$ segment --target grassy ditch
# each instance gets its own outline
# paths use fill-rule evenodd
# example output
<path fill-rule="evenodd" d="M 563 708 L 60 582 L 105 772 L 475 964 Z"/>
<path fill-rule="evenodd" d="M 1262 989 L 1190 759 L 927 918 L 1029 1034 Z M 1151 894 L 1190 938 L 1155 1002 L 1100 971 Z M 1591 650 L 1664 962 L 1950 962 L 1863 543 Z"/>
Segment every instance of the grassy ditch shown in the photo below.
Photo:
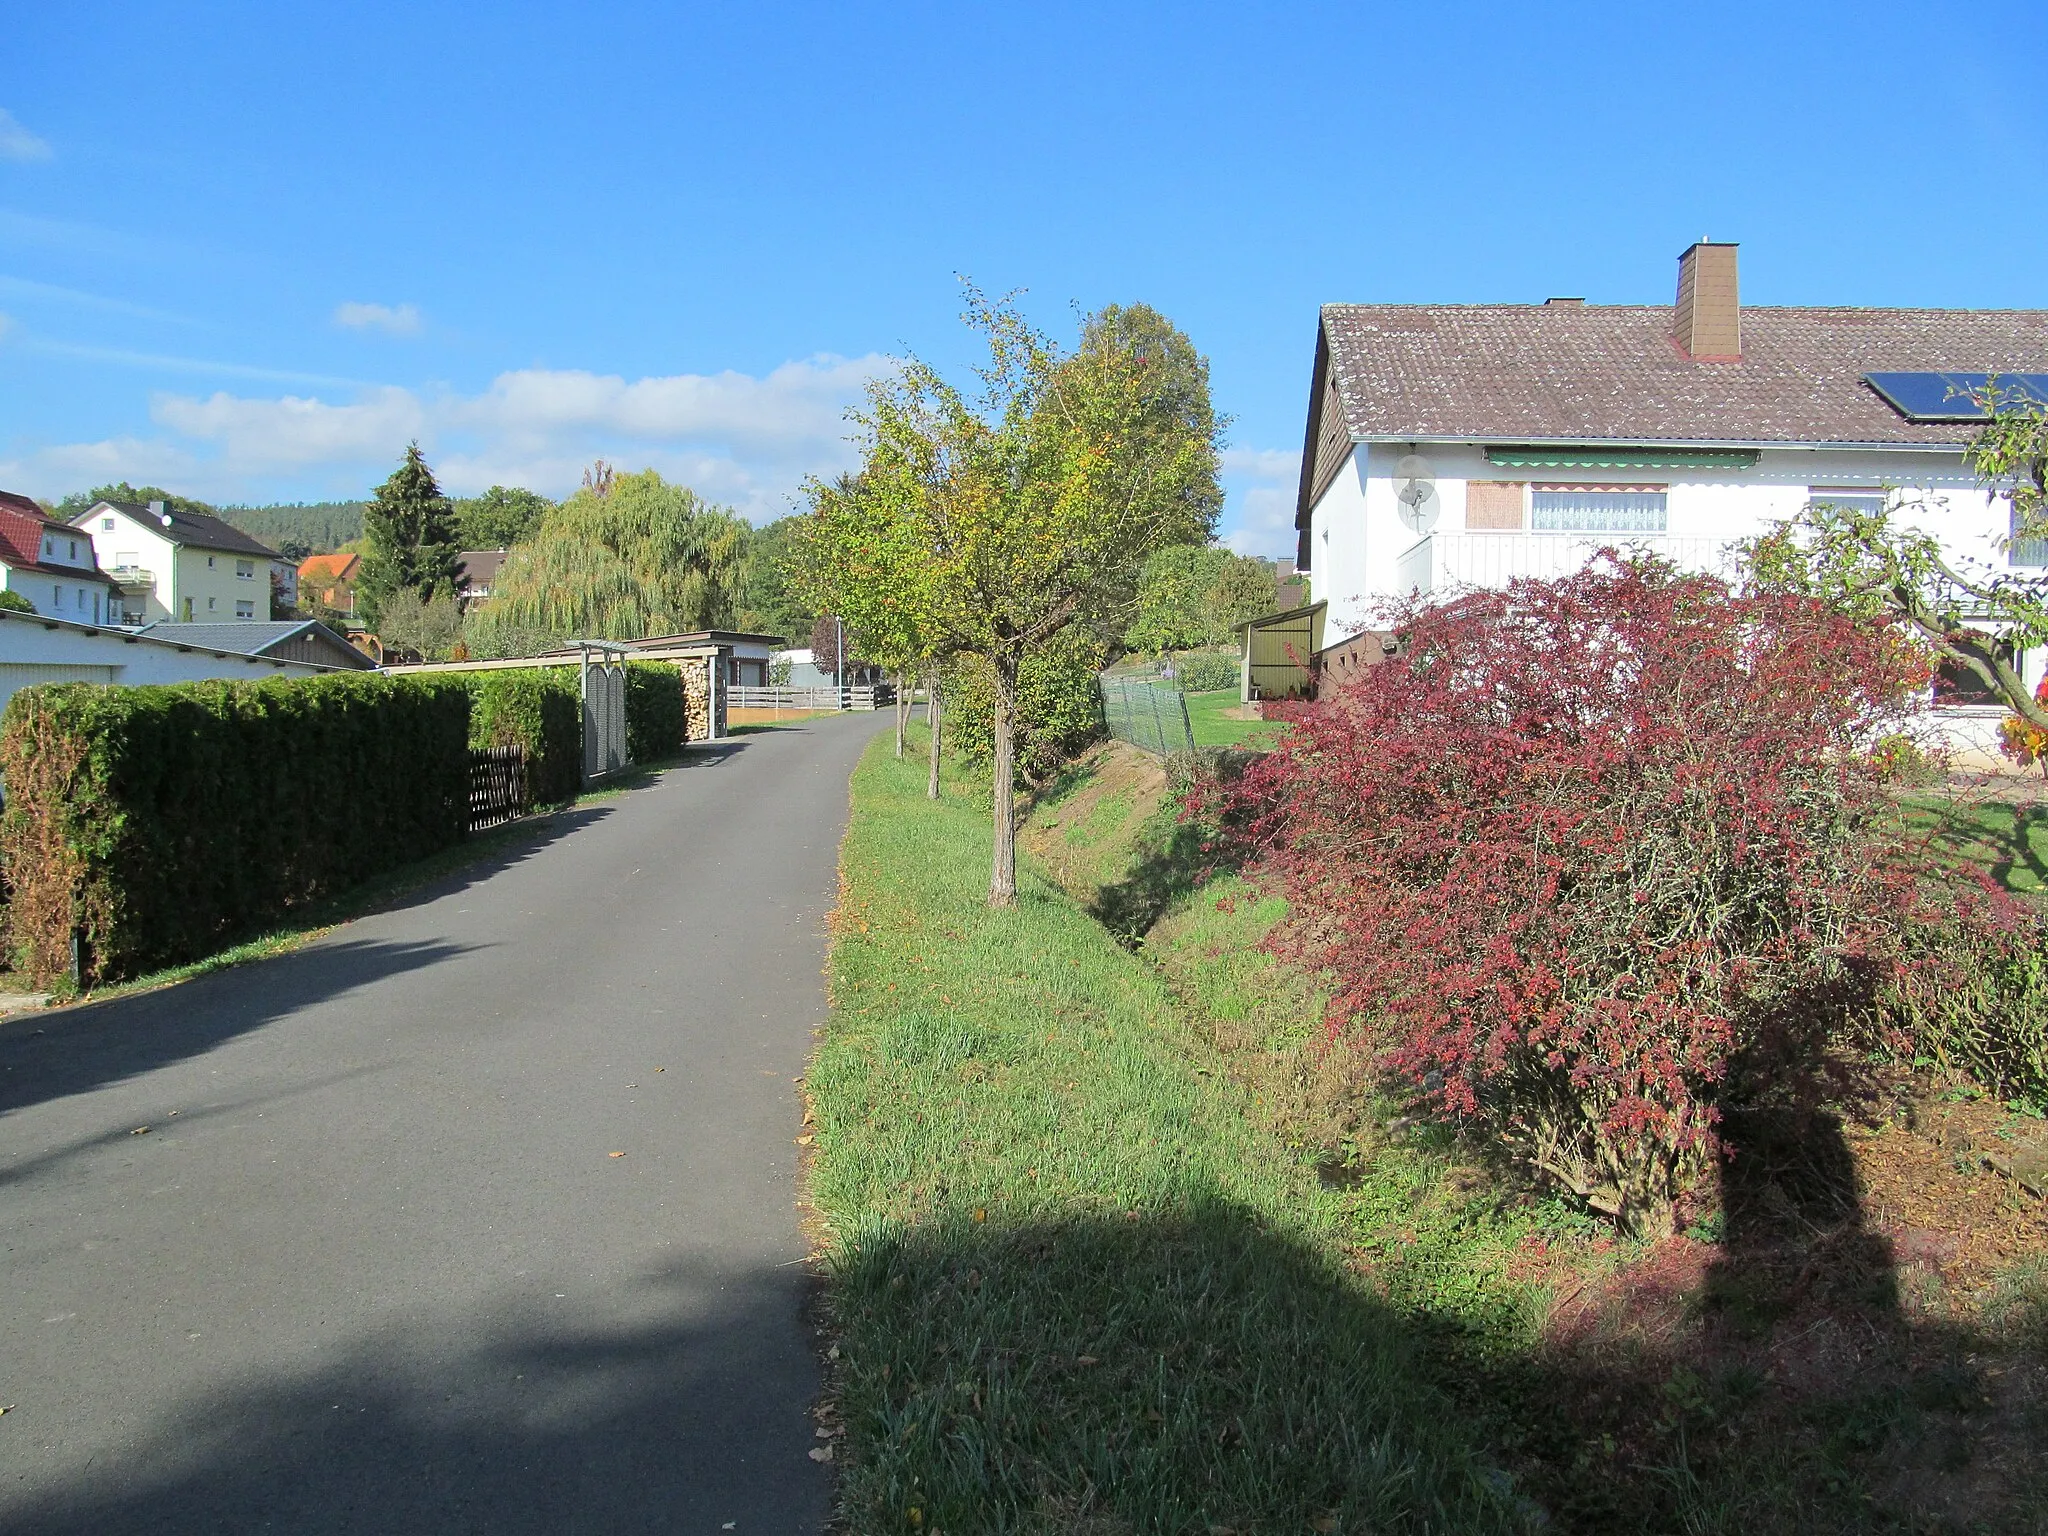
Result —
<path fill-rule="evenodd" d="M 1026 845 L 1103 919 L 1156 913 L 1136 942 L 1182 1003 L 1188 1026 L 1250 1095 L 1253 1115 L 1318 1170 L 1336 1205 L 1331 1238 L 1426 1343 L 1417 1357 L 1559 1529 L 1582 1531 L 2044 1531 L 2048 1514 L 2048 1205 L 2001 1172 L 2044 1128 L 2023 1109 L 1902 1065 L 1865 1066 L 1850 1089 L 1796 1117 L 1732 1107 L 1726 1129 L 1737 1153 L 1722 1169 L 1719 1212 L 1692 1234 L 1652 1248 L 1626 1243 L 1372 1088 L 1360 1064 L 1323 1045 L 1313 985 L 1280 969 L 1259 943 L 1285 910 L 1227 872 L 1208 872 L 1199 834 L 1177 822 L 1161 773 L 1114 749 L 1084 762 L 1031 815 Z M 2008 844 L 1986 846 L 1987 868 Z"/>
<path fill-rule="evenodd" d="M 835 1363 L 825 1415 L 840 1469 L 842 1518 L 851 1531 L 1507 1531 L 1524 1524 L 1509 1480 L 1475 1453 L 1447 1398 L 1421 1377 L 1405 1323 L 1342 1254 L 1334 1198 L 1308 1163 L 1262 1125 L 1250 1092 L 1219 1067 L 1161 976 L 1040 873 L 1024 870 L 1017 910 L 987 911 L 985 798 L 955 774 L 940 805 L 924 800 L 922 763 L 896 760 L 879 738 L 856 771 L 831 972 L 833 1020 L 808 1079 L 817 1144 L 810 1188 L 831 1256 Z"/>
<path fill-rule="evenodd" d="M 1026 900 L 1015 914 L 985 911 L 985 790 L 954 779 L 940 808 L 921 799 L 921 769 L 873 752 L 859 772 L 833 972 L 835 1019 L 811 1079 L 818 1147 L 813 1186 L 835 1259 L 839 1357 L 830 1402 L 850 1530 L 1147 1530 L 1494 1529 L 1540 1509 L 1551 1530 L 1591 1532 L 2048 1531 L 2048 1208 L 1998 1169 L 2040 1126 L 1967 1085 L 1889 1067 L 1797 1121 L 1736 1113 L 1720 1211 L 1704 1228 L 1652 1248 L 1629 1243 L 1373 1089 L 1361 1065 L 1323 1046 L 1313 980 L 1284 973 L 1258 945 L 1284 909 L 1210 863 L 1198 832 L 1176 823 L 1163 773 L 1139 755 L 1108 746 L 1050 787 L 1025 824 Z"/>

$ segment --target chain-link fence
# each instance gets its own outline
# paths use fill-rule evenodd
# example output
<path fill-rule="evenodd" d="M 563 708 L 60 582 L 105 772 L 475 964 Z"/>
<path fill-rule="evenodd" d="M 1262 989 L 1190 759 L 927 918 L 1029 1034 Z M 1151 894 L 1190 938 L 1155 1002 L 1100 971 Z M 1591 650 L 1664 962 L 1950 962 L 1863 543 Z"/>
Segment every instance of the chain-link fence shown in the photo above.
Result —
<path fill-rule="evenodd" d="M 1163 757 L 1193 751 L 1194 741 L 1184 696 L 1172 683 L 1137 677 L 1102 674 L 1099 679 L 1108 734 L 1145 751 Z"/>

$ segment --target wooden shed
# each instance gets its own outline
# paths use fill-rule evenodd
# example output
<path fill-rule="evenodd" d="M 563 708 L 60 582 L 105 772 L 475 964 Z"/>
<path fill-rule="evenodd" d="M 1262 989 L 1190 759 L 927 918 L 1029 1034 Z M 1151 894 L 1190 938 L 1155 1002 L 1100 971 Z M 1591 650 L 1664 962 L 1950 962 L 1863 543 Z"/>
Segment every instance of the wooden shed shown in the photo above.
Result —
<path fill-rule="evenodd" d="M 1241 701 L 1248 703 L 1259 700 L 1306 697 L 1313 693 L 1315 658 L 1323 643 L 1327 603 L 1321 601 L 1251 620 L 1237 627 L 1241 640 Z"/>

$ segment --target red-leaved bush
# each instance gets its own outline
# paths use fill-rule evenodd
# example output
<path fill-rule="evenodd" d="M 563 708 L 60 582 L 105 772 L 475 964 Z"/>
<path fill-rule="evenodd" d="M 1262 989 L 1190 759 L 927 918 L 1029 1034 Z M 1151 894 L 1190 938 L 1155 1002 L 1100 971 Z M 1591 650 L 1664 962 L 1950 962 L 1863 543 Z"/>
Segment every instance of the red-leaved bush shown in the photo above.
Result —
<path fill-rule="evenodd" d="M 1735 1062 L 1766 1063 L 1858 1011 L 1901 962 L 1924 877 L 1901 852 L 1869 746 L 1905 725 L 1930 676 L 1927 658 L 1897 631 L 1782 596 L 1741 596 L 1719 580 L 1608 553 L 1581 574 L 1389 614 L 1404 642 L 1395 656 L 1288 716 L 1294 729 L 1221 794 L 1252 849 L 1251 875 L 1291 903 L 1274 945 L 1331 979 L 1333 1032 L 1366 1034 L 1385 1066 L 1449 1113 L 1503 1136 L 1517 1153 L 1634 1231 L 1668 1232 L 1679 1198 L 1716 1149 L 1714 1096 Z"/>

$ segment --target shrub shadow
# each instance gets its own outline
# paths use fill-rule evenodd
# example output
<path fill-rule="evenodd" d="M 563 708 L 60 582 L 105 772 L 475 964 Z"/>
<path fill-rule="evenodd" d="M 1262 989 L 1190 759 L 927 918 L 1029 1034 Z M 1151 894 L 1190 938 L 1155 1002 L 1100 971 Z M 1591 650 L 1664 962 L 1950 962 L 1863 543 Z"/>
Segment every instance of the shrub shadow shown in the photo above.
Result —
<path fill-rule="evenodd" d="M 2042 1415 L 2042 1372 L 2024 1366 L 1998 1385 L 2012 1342 L 1950 1321 L 1939 1305 L 1939 1235 L 1881 1228 L 1868 1217 L 1841 1114 L 1813 1105 L 1744 1106 L 1727 1111 L 1716 1243 L 1673 1238 L 1607 1284 L 1561 1297 L 1541 1345 L 1512 1361 L 1479 1362 L 1460 1395 L 1493 1422 L 1510 1461 L 1562 1529 L 1591 1532 L 2035 1532 L 2048 1520 L 2048 1463 L 2025 1427 Z"/>
<path fill-rule="evenodd" d="M 327 1350 L 319 1368 L 234 1381 L 172 1401 L 137 1401 L 114 1454 L 91 1457 L 36 1434 L 36 1409 L 24 1392 L 21 1427 L 29 1432 L 0 1491 L 0 1525 L 19 1536 L 284 1530 L 302 1533 L 576 1533 L 821 1529 L 827 1514 L 830 1475 L 806 1455 L 817 1444 L 806 1409 L 817 1389 L 816 1362 L 796 1336 L 805 1283 L 796 1269 L 708 1273 L 679 1264 L 633 1287 L 630 1323 L 595 1323 L 555 1301 L 521 1297 L 401 1326 Z"/>
<path fill-rule="evenodd" d="M 330 941 L 257 962 L 224 969 L 172 987 L 53 1011 L 15 1014 L 0 1023 L 0 1114 L 88 1091 L 194 1056 L 318 1003 L 383 978 L 435 965 L 465 952 L 463 945 L 380 941 Z"/>
<path fill-rule="evenodd" d="M 1244 1208 L 1210 1199 L 1170 1212 L 942 1219 L 906 1230 L 873 1225 L 847 1246 L 830 1296 L 841 1352 L 831 1399 L 857 1453 L 842 1475 L 842 1516 L 850 1529 L 1141 1531 L 1504 1531 L 1524 1529 L 1535 1513 L 1478 1454 L 1446 1397 L 1426 1383 L 1406 1324 L 1362 1282 Z"/>

